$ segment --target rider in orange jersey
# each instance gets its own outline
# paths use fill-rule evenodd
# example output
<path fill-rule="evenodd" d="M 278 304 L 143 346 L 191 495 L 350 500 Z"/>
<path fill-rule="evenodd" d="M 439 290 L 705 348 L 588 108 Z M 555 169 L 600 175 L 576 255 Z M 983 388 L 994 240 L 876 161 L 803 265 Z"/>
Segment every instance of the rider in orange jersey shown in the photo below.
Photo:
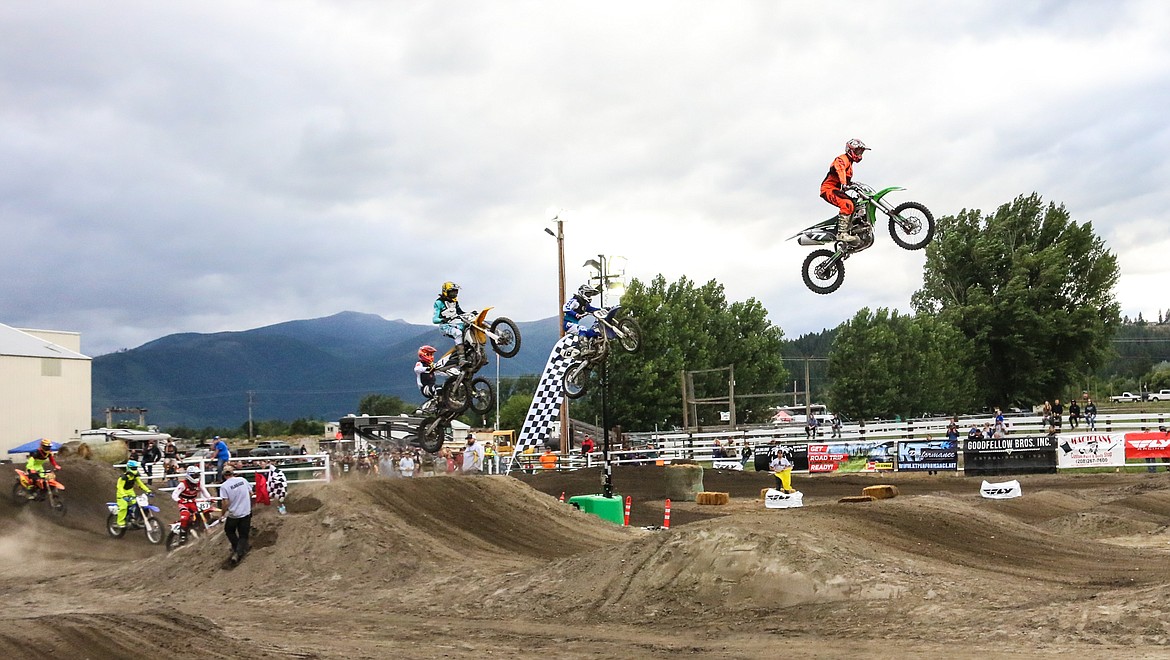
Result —
<path fill-rule="evenodd" d="M 844 189 L 850 184 L 853 174 L 853 163 L 862 161 L 863 153 L 869 149 L 859 139 L 851 139 L 846 144 L 846 152 L 834 159 L 820 187 L 820 197 L 839 208 L 837 239 L 852 246 L 861 240 L 850 232 L 850 218 L 855 209 L 853 200 L 844 194 Z"/>

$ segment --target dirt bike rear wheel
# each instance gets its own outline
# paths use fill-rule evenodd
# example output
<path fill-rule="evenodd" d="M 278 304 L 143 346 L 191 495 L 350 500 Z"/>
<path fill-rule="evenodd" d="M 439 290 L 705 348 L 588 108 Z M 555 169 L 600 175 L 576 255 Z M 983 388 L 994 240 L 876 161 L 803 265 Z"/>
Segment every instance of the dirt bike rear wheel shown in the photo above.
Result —
<path fill-rule="evenodd" d="M 439 400 L 441 405 L 444 409 L 452 411 L 456 415 L 461 414 L 469 408 L 471 396 L 466 382 L 460 382 L 458 386 L 454 386 L 453 381 L 449 381 L 440 388 Z"/>
<path fill-rule="evenodd" d="M 492 408 L 495 402 L 495 393 L 494 388 L 488 379 L 481 377 L 477 377 L 471 381 L 469 396 L 469 405 L 471 410 L 479 415 L 483 415 L 489 412 Z"/>
<path fill-rule="evenodd" d="M 630 317 L 621 318 L 617 323 L 617 327 L 622 336 L 619 337 L 619 343 L 626 352 L 631 353 L 636 353 L 642 348 L 642 333 L 639 325 L 636 320 Z"/>
<path fill-rule="evenodd" d="M 490 325 L 491 332 L 499 337 L 499 340 L 491 340 L 492 349 L 501 357 L 508 358 L 515 356 L 519 351 L 521 343 L 521 336 L 517 325 L 510 319 L 506 317 L 497 317 Z"/>
<path fill-rule="evenodd" d="M 589 384 L 588 378 L 591 370 L 586 362 L 573 364 L 564 375 L 563 388 L 566 397 L 570 399 L 578 399 L 582 397 L 587 393 Z"/>
<path fill-rule="evenodd" d="M 421 448 L 429 453 L 436 453 L 441 449 L 443 442 L 443 431 L 441 427 L 441 417 L 426 418 L 420 425 L 418 433 L 419 444 Z"/>
<path fill-rule="evenodd" d="M 935 221 L 930 211 L 922 204 L 915 202 L 906 202 L 894 208 L 889 219 L 889 230 L 892 240 L 903 249 L 912 250 L 918 250 L 924 248 L 932 239 L 935 232 Z M 903 234 L 908 237 L 915 237 L 919 240 L 912 241 L 902 238 Z"/>
<path fill-rule="evenodd" d="M 835 252 L 828 249 L 819 249 L 812 252 L 804 261 L 802 272 L 804 282 L 809 289 L 815 293 L 824 295 L 835 291 L 842 285 L 845 274 L 843 261 L 838 261 L 831 265 L 830 269 L 821 275 L 816 274 L 817 269 L 834 256 Z M 827 282 L 827 284 L 821 285 L 814 282 L 814 276 L 818 282 Z"/>
<path fill-rule="evenodd" d="M 59 515 L 65 515 L 66 511 L 66 505 L 63 495 L 50 487 L 47 493 L 50 505 L 53 511 Z"/>
<path fill-rule="evenodd" d="M 28 503 L 27 491 L 21 484 L 19 480 L 13 483 L 12 496 L 12 500 L 15 505 L 22 505 Z"/>
<path fill-rule="evenodd" d="M 144 519 L 145 530 L 148 541 L 153 544 L 160 544 L 163 540 L 163 530 L 160 521 L 152 515 L 147 515 Z"/>
<path fill-rule="evenodd" d="M 125 535 L 126 529 L 123 527 L 117 527 L 117 515 L 113 513 L 110 513 L 107 518 L 106 524 L 106 528 L 109 535 L 115 538 L 120 538 Z"/>

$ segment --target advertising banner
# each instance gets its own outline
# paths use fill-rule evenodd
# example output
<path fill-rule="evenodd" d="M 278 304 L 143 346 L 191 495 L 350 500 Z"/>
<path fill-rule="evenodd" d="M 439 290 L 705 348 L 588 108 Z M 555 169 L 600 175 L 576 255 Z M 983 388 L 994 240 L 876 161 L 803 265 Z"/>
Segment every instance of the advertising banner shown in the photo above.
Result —
<path fill-rule="evenodd" d="M 1022 489 L 1018 480 L 1014 480 L 1000 483 L 990 483 L 984 480 L 981 486 L 980 493 L 982 497 L 990 499 L 1010 499 L 1022 496 Z"/>
<path fill-rule="evenodd" d="M 969 439 L 965 441 L 963 456 L 964 472 L 969 476 L 984 476 L 1010 474 L 1054 474 L 1057 470 L 1057 456 L 1056 438 L 1044 436 L 1015 436 L 1011 437 L 983 439 Z"/>
<path fill-rule="evenodd" d="M 903 471 L 920 471 L 957 470 L 958 466 L 958 450 L 956 442 L 947 439 L 926 441 L 901 441 L 898 445 L 898 470 Z"/>
<path fill-rule="evenodd" d="M 1124 465 L 1126 460 L 1126 452 L 1125 433 L 1101 433 L 1087 432 L 1085 433 L 1066 433 L 1058 435 L 1057 446 L 1058 468 L 1110 467 Z"/>
<path fill-rule="evenodd" d="M 1170 458 L 1170 433 L 1158 431 L 1159 432 L 1130 432 L 1124 434 L 1125 446 L 1125 458 L 1130 459 L 1139 459 L 1154 458 L 1163 459 Z"/>
<path fill-rule="evenodd" d="M 871 441 L 869 442 L 848 442 L 808 444 L 808 456 L 809 472 L 864 472 L 893 471 L 895 462 L 895 441 Z"/>

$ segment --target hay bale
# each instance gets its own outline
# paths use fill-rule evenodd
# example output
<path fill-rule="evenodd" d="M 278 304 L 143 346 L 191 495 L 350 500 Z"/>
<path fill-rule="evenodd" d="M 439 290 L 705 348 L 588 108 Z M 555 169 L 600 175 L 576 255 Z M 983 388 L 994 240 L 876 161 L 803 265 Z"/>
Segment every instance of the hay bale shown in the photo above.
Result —
<path fill-rule="evenodd" d="M 69 441 L 62 445 L 58 452 L 58 456 L 76 456 L 86 460 L 92 459 L 92 452 L 88 444 L 77 441 Z"/>
<path fill-rule="evenodd" d="M 665 497 L 677 501 L 696 501 L 696 495 L 703 491 L 703 469 L 701 465 L 695 464 L 684 464 L 678 465 L 672 464 L 664 469 L 665 491 Z"/>
<path fill-rule="evenodd" d="M 871 496 L 867 495 L 863 495 L 859 496 L 851 496 L 843 497 L 838 500 L 839 503 L 855 503 L 872 502 L 875 498 Z"/>
<path fill-rule="evenodd" d="M 85 443 L 94 459 L 111 464 L 111 465 L 125 462 L 129 456 L 129 452 L 127 444 L 121 440 L 113 440 L 106 442 L 96 442 L 91 444 Z"/>
<path fill-rule="evenodd" d="M 725 505 L 730 502 L 729 493 L 723 492 L 701 492 L 696 495 L 696 502 L 701 505 Z"/>
<path fill-rule="evenodd" d="M 877 499 L 887 499 L 895 497 L 899 494 L 896 486 L 892 485 L 875 485 L 863 488 L 862 494 Z"/>

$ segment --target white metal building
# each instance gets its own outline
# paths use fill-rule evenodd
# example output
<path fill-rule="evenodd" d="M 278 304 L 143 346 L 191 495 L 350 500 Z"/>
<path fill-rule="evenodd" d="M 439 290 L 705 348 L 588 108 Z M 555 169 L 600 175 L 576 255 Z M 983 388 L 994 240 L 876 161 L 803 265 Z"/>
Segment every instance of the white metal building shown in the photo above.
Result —
<path fill-rule="evenodd" d="M 10 448 L 43 437 L 59 442 L 79 439 L 81 431 L 89 429 L 91 422 L 91 358 L 80 353 L 80 333 L 40 330 L 23 330 L 0 324 L 0 457 Z"/>

